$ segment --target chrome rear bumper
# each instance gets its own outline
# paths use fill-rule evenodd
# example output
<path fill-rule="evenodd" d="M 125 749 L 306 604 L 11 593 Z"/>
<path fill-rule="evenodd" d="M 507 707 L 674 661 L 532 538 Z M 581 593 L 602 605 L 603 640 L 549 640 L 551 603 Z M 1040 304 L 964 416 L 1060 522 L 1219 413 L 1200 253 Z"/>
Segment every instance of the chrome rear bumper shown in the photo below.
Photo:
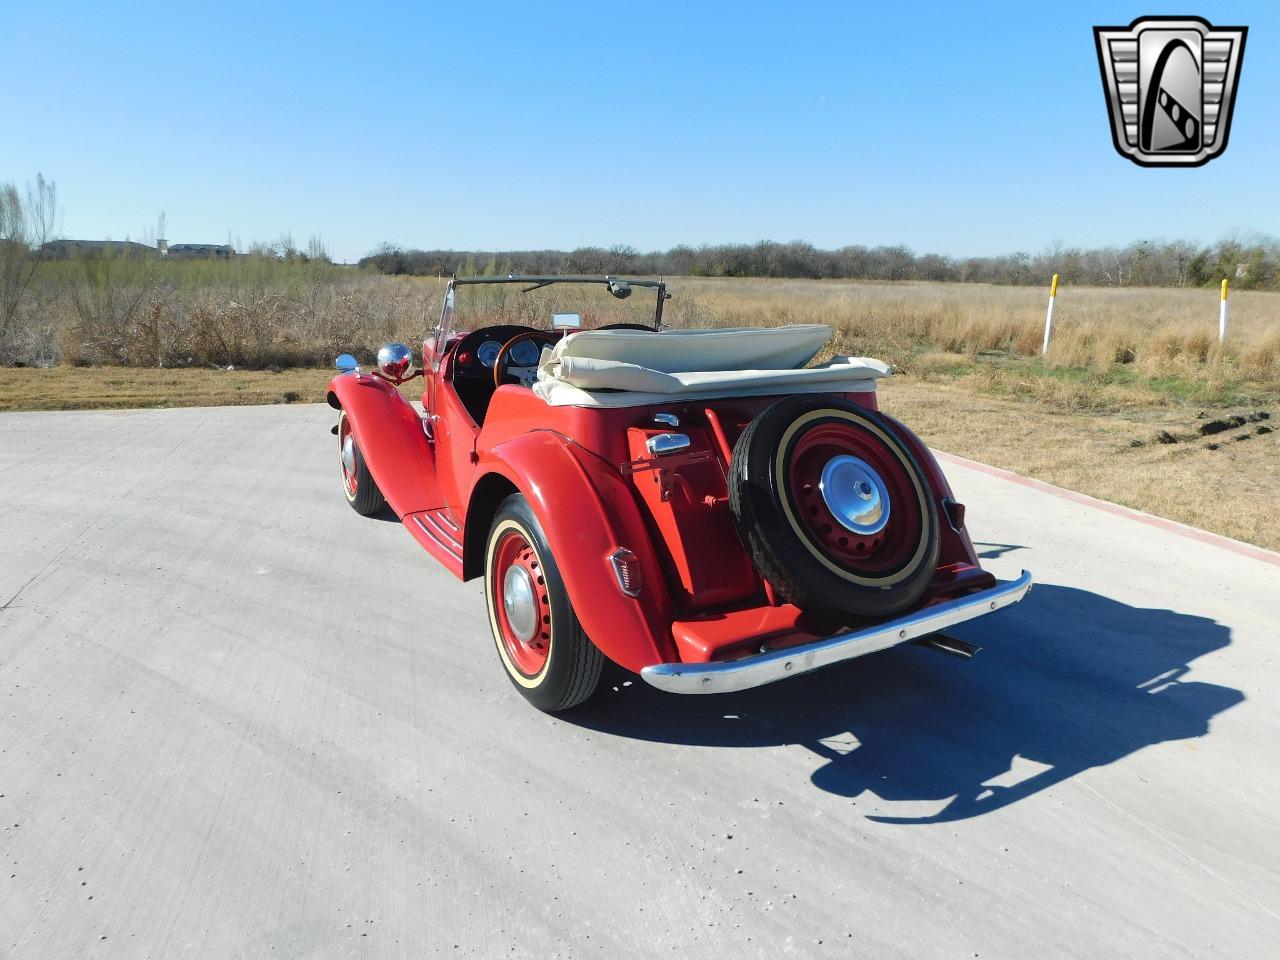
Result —
<path fill-rule="evenodd" d="M 928 607 L 895 620 L 798 646 L 757 655 L 734 661 L 702 663 L 663 663 L 642 668 L 641 675 L 648 683 L 667 692 L 687 694 L 706 694 L 730 692 L 759 686 L 902 644 L 1017 603 L 1027 594 L 1032 585 L 1032 575 L 1024 570 L 1019 578 L 967 596 Z"/>

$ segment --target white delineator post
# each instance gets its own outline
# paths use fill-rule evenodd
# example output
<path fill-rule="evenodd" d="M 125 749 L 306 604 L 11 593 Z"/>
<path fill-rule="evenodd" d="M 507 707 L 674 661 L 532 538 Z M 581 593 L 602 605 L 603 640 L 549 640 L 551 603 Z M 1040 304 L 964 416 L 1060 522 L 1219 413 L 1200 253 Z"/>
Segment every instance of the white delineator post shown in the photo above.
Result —
<path fill-rule="evenodd" d="M 1228 304 L 1228 299 L 1229 279 L 1223 278 L 1221 286 L 1220 315 L 1219 318 L 1219 343 L 1225 343 L 1227 337 L 1229 309 Z"/>
<path fill-rule="evenodd" d="M 1046 317 L 1044 335 L 1042 349 L 1042 355 L 1047 353 L 1052 333 L 1054 306 L 1059 280 L 1059 275 L 1055 273 L 1052 278 Z"/>

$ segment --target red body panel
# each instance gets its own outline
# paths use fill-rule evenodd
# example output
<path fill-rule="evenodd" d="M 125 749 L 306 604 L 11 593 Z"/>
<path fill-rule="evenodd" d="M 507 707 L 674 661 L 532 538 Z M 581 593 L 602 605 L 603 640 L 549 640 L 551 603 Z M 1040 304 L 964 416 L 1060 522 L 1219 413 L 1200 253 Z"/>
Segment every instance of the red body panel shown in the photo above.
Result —
<path fill-rule="evenodd" d="M 498 473 L 524 493 L 541 524 L 584 630 L 610 659 L 635 672 L 646 665 L 675 659 L 670 633 L 672 615 L 667 592 L 640 513 L 615 468 L 584 451 L 566 437 L 546 428 L 503 441 L 481 455 L 478 467 L 482 474 Z M 609 558 L 619 547 L 633 550 L 641 560 L 643 590 L 641 599 L 625 596 L 619 589 Z"/>
<path fill-rule="evenodd" d="M 493 393 L 482 428 L 475 424 L 452 386 L 452 354 L 447 351 L 433 372 L 434 344 L 423 356 L 427 367 L 424 399 L 432 436 L 427 438 L 423 417 L 388 383 L 370 375 L 341 374 L 330 383 L 330 402 L 346 411 L 358 445 L 379 488 L 415 539 L 460 579 L 480 574 L 484 539 L 499 501 L 512 489 L 523 493 L 541 524 L 584 630 L 607 657 L 633 671 L 658 662 L 705 662 L 812 640 L 831 625 L 812 623 L 797 608 L 776 602 L 769 586 L 760 579 L 735 530 L 727 502 L 727 469 L 731 448 L 747 424 L 777 397 L 722 399 L 627 408 L 550 407 L 526 387 L 502 386 Z M 894 421 L 932 486 L 943 522 L 939 568 L 924 604 L 992 584 L 994 578 L 980 570 L 968 533 L 948 526 L 942 503 L 953 495 L 935 459 L 918 437 Z M 645 439 L 665 429 L 652 421 L 655 412 L 675 413 L 692 444 L 687 452 L 667 460 L 648 460 Z M 622 593 L 609 558 L 618 549 L 632 550 L 641 563 L 642 590 L 638 599 Z M 842 395 L 865 408 L 878 409 L 874 392 Z"/>
<path fill-rule="evenodd" d="M 665 469 L 671 471 L 664 483 L 663 470 L 667 461 L 653 460 L 654 468 L 631 473 L 630 483 L 638 494 L 650 523 L 653 548 L 665 568 L 677 611 L 693 611 L 751 600 L 760 594 L 761 587 L 750 559 L 743 549 L 711 550 L 708 545 L 733 543 L 737 537 L 728 502 L 728 487 L 725 470 L 709 429 L 681 423 L 680 431 L 690 437 L 691 446 L 686 456 L 706 454 L 708 458 Z M 645 441 L 669 428 L 648 425 L 627 428 L 629 459 L 632 463 L 649 459 Z"/>

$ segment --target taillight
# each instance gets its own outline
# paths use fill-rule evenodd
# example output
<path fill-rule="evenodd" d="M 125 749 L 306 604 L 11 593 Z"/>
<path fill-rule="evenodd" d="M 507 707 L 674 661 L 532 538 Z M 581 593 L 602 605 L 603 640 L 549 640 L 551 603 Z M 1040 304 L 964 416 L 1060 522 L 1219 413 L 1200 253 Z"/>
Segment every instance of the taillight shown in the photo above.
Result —
<path fill-rule="evenodd" d="M 630 597 L 637 597 L 641 590 L 642 582 L 640 560 L 630 549 L 622 548 L 613 553 L 609 558 L 614 570 L 621 592 Z"/>
<path fill-rule="evenodd" d="M 948 522 L 952 529 L 958 532 L 964 527 L 965 517 L 965 506 L 957 501 L 948 498 L 942 501 L 947 517 Z"/>

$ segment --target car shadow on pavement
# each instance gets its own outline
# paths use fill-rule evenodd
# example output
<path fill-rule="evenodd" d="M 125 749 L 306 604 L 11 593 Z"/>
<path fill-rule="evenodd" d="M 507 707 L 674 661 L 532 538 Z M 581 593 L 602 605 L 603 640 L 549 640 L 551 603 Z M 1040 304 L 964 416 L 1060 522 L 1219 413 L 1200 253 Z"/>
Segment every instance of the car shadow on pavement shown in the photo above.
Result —
<path fill-rule="evenodd" d="M 1038 584 L 1022 604 L 949 631 L 986 649 L 967 662 L 919 646 L 905 646 L 776 684 L 734 694 L 683 697 L 659 692 L 637 678 L 615 680 L 565 720 L 615 736 L 710 747 L 802 745 L 823 761 L 811 777 L 814 787 L 855 799 L 871 819 L 894 823 L 937 823 L 970 818 L 994 811 L 1094 767 L 1107 765 L 1149 745 L 1207 735 L 1212 718 L 1245 699 L 1239 689 L 1183 679 L 1192 661 L 1230 644 L 1229 629 L 1210 619 L 1159 609 L 1136 608 L 1077 588 Z"/>
<path fill-rule="evenodd" d="M 975 541 L 973 545 L 977 551 L 977 557 L 984 559 L 991 559 L 1001 557 L 1008 553 L 1026 549 L 1023 545 L 991 543 Z"/>

